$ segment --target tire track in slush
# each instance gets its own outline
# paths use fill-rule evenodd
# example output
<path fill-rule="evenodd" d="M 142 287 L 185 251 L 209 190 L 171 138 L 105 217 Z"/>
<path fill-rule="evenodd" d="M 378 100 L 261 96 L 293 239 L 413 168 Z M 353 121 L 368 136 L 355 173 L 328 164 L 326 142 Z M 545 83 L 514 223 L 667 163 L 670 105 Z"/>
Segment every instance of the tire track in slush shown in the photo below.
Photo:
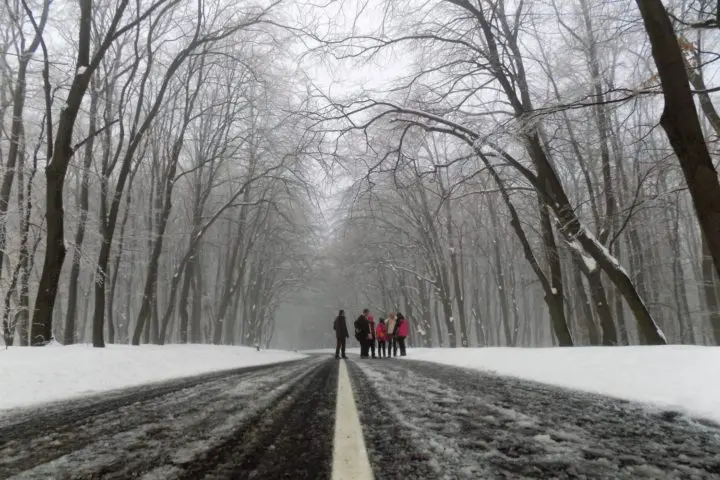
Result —
<path fill-rule="evenodd" d="M 349 361 L 348 366 L 351 382 L 356 398 L 357 409 L 364 432 L 366 447 L 375 478 L 379 480 L 391 479 L 420 480 L 443 478 L 439 466 L 428 452 L 415 443 L 407 427 L 404 426 L 395 414 L 394 410 L 378 392 L 378 386 L 368 381 L 356 361 Z M 371 368 L 384 369 L 387 363 L 379 360 L 369 363 Z M 396 386 L 386 385 L 387 390 L 394 389 Z"/>
<path fill-rule="evenodd" d="M 146 398 L 133 391 L 123 403 L 122 395 L 116 394 L 110 401 L 112 407 L 97 405 L 102 414 L 81 418 L 82 411 L 66 406 L 68 422 L 64 425 L 56 420 L 48 433 L 40 434 L 32 427 L 25 437 L 13 426 L 8 429 L 15 433 L 9 442 L 0 432 L 0 479 L 15 475 L 19 478 L 89 479 L 94 478 L 135 478 L 153 470 L 156 478 L 171 478 L 202 456 L 202 452 L 219 448 L 218 443 L 236 432 L 258 415 L 262 415 L 267 405 L 291 395 L 310 374 L 319 370 L 322 365 L 318 358 L 289 364 L 271 365 L 248 373 L 212 374 L 205 383 L 199 380 L 190 387 Z"/>
<path fill-rule="evenodd" d="M 330 479 L 335 401 L 338 365 L 333 359 L 327 359 L 297 382 L 291 390 L 257 415 L 219 446 L 183 467 L 183 473 L 174 478 L 189 480 L 198 478 L 213 479 Z"/>
<path fill-rule="evenodd" d="M 277 364 L 265 364 L 196 375 L 157 383 L 143 385 L 89 395 L 68 401 L 55 401 L 39 406 L 20 409 L 13 409 L 7 412 L 0 413 L 0 439 L 9 440 L 18 437 L 37 436 L 51 431 L 65 429 L 71 423 L 84 423 L 91 417 L 103 414 L 134 403 L 147 401 L 164 396 L 231 377 L 239 377 L 280 367 L 287 369 L 304 360 L 294 360 Z"/>
<path fill-rule="evenodd" d="M 358 390 L 370 396 L 377 395 L 380 408 L 388 412 L 391 426 L 398 421 L 402 443 L 398 445 L 372 439 L 374 433 L 369 432 L 373 463 L 389 458 L 387 471 L 376 478 L 399 478 L 399 469 L 413 469 L 391 461 L 399 451 L 401 460 L 413 463 L 413 452 L 422 452 L 414 464 L 417 468 L 433 467 L 432 475 L 401 478 L 451 478 L 456 479 L 495 478 L 538 478 L 637 479 L 720 479 L 720 429 L 666 413 L 657 414 L 630 402 L 513 378 L 424 362 L 402 361 L 360 362 L 351 371 Z"/>

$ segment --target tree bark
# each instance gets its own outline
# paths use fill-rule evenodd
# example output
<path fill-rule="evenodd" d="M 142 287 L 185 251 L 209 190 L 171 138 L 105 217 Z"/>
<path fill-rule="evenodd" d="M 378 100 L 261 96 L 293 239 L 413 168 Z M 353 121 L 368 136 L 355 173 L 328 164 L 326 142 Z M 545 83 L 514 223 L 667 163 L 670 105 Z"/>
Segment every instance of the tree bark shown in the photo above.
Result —
<path fill-rule="evenodd" d="M 68 301 L 63 344 L 68 345 L 76 343 L 75 320 L 77 313 L 77 306 L 78 286 L 80 275 L 82 250 L 89 207 L 89 175 L 92 164 L 94 141 L 95 137 L 94 133 L 97 129 L 97 117 L 99 100 L 100 96 L 96 82 L 92 82 L 89 116 L 89 137 L 83 151 L 83 168 L 79 204 L 80 216 L 73 246 L 73 261 L 71 269 L 68 290 Z"/>
<path fill-rule="evenodd" d="M 662 331 L 655 322 L 628 275 L 616 259 L 586 228 L 577 215 L 539 137 L 538 127 L 527 121 L 527 113 L 533 109 L 527 78 L 516 36 L 508 24 L 508 17 L 501 15 L 495 17 L 499 23 L 499 29 L 512 55 L 513 68 L 509 69 L 501 62 L 502 56 L 498 42 L 498 30 L 491 25 L 482 9 L 467 0 L 446 0 L 468 11 L 476 20 L 486 43 L 489 68 L 505 93 L 517 119 L 525 129 L 521 137 L 525 144 L 525 148 L 537 171 L 536 176 L 497 145 L 493 147 L 528 179 L 532 181 L 536 189 L 547 198 L 547 203 L 554 211 L 558 219 L 559 229 L 570 242 L 577 241 L 580 247 L 593 258 L 624 297 L 635 317 L 641 334 L 650 344 L 663 344 L 667 342 Z M 456 135 L 477 148 L 479 136 L 473 131 L 455 123 L 450 130 L 442 130 L 434 126 L 426 128 Z M 483 137 L 484 144 L 492 146 L 493 142 Z M 717 234 L 720 241 L 720 226 Z M 720 194 L 717 201 L 720 206 Z M 509 72 L 514 72 L 510 78 Z"/>
<path fill-rule="evenodd" d="M 498 292 L 498 296 L 502 314 L 502 326 L 505 334 L 506 342 L 508 346 L 512 344 L 512 338 L 510 314 L 510 309 L 508 299 L 507 283 L 505 279 L 502 256 L 500 246 L 499 228 L 497 218 L 497 211 L 495 207 L 493 199 L 488 198 L 488 203 L 489 213 L 492 224 L 494 237 L 493 238 L 493 253 L 495 278 Z"/>
<path fill-rule="evenodd" d="M 550 279 L 546 276 L 534 254 L 520 222 L 520 218 L 498 173 L 485 156 L 480 156 L 498 187 L 511 218 L 510 224 L 522 246 L 524 255 L 540 282 L 543 289 L 553 330 L 560 346 L 573 346 L 573 341 L 566 321 L 564 306 L 564 285 L 562 279 L 561 265 L 546 205 L 539 196 L 538 205 L 540 212 L 543 242 L 550 267 Z M 497 264 L 499 261 L 499 249 L 497 235 L 494 242 L 494 250 Z M 496 215 L 494 205 L 490 205 L 490 216 Z M 497 225 L 496 220 L 492 219 L 494 229 Z"/>
<path fill-rule="evenodd" d="M 37 292 L 31 328 L 31 343 L 35 346 L 43 346 L 52 339 L 52 320 L 60 276 L 66 253 L 64 241 L 64 215 L 63 200 L 64 182 L 68 166 L 73 154 L 72 143 L 74 126 L 84 94 L 89 84 L 89 73 L 86 71 L 82 73 L 78 70 L 68 95 L 66 105 L 61 112 L 51 161 L 45 169 L 46 179 L 46 213 L 47 237 L 45 257 Z"/>
<path fill-rule="evenodd" d="M 590 346 L 600 345 L 600 336 L 595 321 L 591 304 L 586 292 L 580 267 L 574 267 L 573 272 L 578 306 L 580 310 L 579 314 L 582 320 L 579 324 L 587 326 L 588 338 Z"/>
<path fill-rule="evenodd" d="M 661 0 L 636 0 L 652 47 L 652 52 L 663 89 L 665 105 L 660 122 L 665 131 L 682 168 L 701 227 L 706 236 L 716 271 L 720 276 L 720 182 L 705 142 L 691 90 L 683 56 L 667 12 Z"/>
<path fill-rule="evenodd" d="M 460 278 L 460 265 L 457 258 L 456 244 L 454 238 L 452 210 L 450 204 L 451 200 L 447 197 L 446 201 L 446 216 L 448 240 L 450 246 L 449 249 L 451 275 L 453 280 L 454 294 L 458 311 L 458 318 L 460 325 L 460 340 L 459 345 L 463 347 L 469 347 L 469 338 L 465 308 L 464 295 L 464 290 Z M 405 314 L 409 319 L 411 314 L 407 305 Z"/>
<path fill-rule="evenodd" d="M 24 148 L 25 137 L 24 126 L 24 109 L 26 98 L 26 90 L 27 68 L 41 42 L 49 11 L 49 0 L 44 0 L 40 21 L 30 45 L 19 56 L 17 68 L 17 79 L 12 98 L 12 113 L 10 137 L 7 159 L 4 168 L 4 174 L 0 187 L 0 273 L 1 275 L 6 249 L 6 239 L 7 213 L 17 164 L 19 160 L 19 155 Z M 22 37 L 20 49 L 24 48 L 24 37 Z M 16 12 L 17 17 L 21 17 L 20 12 Z M 25 188 L 22 184 L 17 188 Z"/>
<path fill-rule="evenodd" d="M 92 3 L 88 0 L 82 0 L 81 5 L 79 47 L 76 71 L 64 106 L 61 111 L 54 143 L 52 137 L 50 113 L 50 97 L 48 73 L 48 60 L 46 55 L 44 75 L 48 128 L 48 153 L 49 163 L 45 169 L 46 177 L 46 221 L 47 228 L 45 257 L 37 292 L 31 328 L 32 345 L 44 345 L 51 339 L 53 314 L 60 276 L 66 253 L 64 241 L 64 219 L 63 196 L 64 182 L 68 166 L 74 152 L 72 145 L 75 122 L 91 77 L 114 39 L 119 22 L 123 16 L 129 0 L 120 0 L 114 12 L 113 19 L 100 46 L 90 62 L 88 53 L 90 49 L 90 26 L 92 18 Z M 132 28 L 140 19 L 132 22 L 124 28 Z"/>
<path fill-rule="evenodd" d="M 173 148 L 173 156 L 168 174 L 164 181 L 162 196 L 158 195 L 162 200 L 162 208 L 154 234 L 155 239 L 148 267 L 141 307 L 136 323 L 132 341 L 132 345 L 139 345 L 142 331 L 149 318 L 152 308 L 157 296 L 157 283 L 159 267 L 159 261 L 162 251 L 166 226 L 172 209 L 172 194 L 178 158 L 182 144 L 181 140 L 177 140 Z M 159 330 L 156 317 L 155 325 L 151 325 L 151 342 L 156 344 L 159 340 Z"/>
<path fill-rule="evenodd" d="M 200 258 L 195 258 L 195 264 L 192 288 L 193 292 L 192 299 L 190 334 L 191 343 L 201 343 L 202 339 L 202 320 L 204 289 L 204 277 L 200 260 Z"/>

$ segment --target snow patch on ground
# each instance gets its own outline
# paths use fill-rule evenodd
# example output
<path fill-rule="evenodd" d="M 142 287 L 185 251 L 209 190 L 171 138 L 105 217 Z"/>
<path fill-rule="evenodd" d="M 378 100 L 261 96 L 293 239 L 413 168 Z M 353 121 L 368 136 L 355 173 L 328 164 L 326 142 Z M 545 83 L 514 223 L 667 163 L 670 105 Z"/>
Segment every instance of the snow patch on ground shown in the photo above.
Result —
<path fill-rule="evenodd" d="M 102 349 L 85 344 L 72 346 L 24 347 L 14 347 L 0 350 L 0 380 L 2 387 L 0 395 L 0 410 L 21 407 L 154 382 L 215 371 L 301 359 L 304 355 L 293 352 L 273 350 L 258 350 L 250 347 L 199 345 L 167 345 L 163 346 L 147 345 L 136 347 L 124 345 L 110 345 Z"/>
<path fill-rule="evenodd" d="M 662 408 L 679 410 L 693 416 L 704 417 L 720 423 L 720 376 L 717 369 L 720 364 L 720 348 L 714 347 L 668 345 L 670 346 L 527 348 L 409 349 L 408 359 L 426 361 L 496 373 L 605 395 L 655 405 Z"/>

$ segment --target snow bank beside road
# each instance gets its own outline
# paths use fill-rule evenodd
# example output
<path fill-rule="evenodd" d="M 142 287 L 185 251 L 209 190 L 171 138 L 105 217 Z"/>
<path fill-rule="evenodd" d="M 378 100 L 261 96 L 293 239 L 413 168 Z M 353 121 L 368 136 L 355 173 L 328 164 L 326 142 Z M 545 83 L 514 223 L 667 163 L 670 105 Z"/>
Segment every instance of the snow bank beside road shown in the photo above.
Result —
<path fill-rule="evenodd" d="M 720 347 L 708 347 L 668 345 L 670 346 L 532 348 L 413 349 L 409 349 L 407 358 L 481 370 L 605 395 L 655 405 L 663 408 L 680 410 L 691 415 L 710 419 L 720 423 Z"/>
<path fill-rule="evenodd" d="M 122 345 L 111 345 L 101 350 L 86 344 L 69 346 L 51 346 L 39 348 L 15 347 L 0 350 L 0 410 L 19 407 L 137 385 L 209 372 L 299 359 L 305 357 L 298 353 L 273 350 L 258 351 L 254 348 L 244 347 L 201 345 L 172 345 L 160 346 L 148 345 L 137 347 Z"/>

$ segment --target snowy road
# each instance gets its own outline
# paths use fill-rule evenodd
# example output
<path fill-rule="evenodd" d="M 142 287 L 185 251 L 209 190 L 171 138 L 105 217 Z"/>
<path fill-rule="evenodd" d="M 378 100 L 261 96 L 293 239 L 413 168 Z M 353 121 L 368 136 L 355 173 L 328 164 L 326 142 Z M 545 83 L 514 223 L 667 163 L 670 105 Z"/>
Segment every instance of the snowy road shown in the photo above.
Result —
<path fill-rule="evenodd" d="M 367 448 L 378 479 L 403 478 L 473 479 L 570 478 L 605 479 L 720 479 L 720 428 L 689 421 L 672 413 L 652 413 L 632 403 L 525 381 L 423 362 L 380 360 L 379 363 L 357 362 L 351 366 L 361 419 L 365 428 Z M 374 404 L 385 405 L 380 410 Z"/>
<path fill-rule="evenodd" d="M 328 478 L 332 450 L 337 364 L 317 358 L 276 366 L 245 369 L 234 372 L 198 377 L 189 381 L 176 381 L 159 387 L 134 389 L 128 393 L 93 400 L 73 402 L 72 407 L 59 405 L 40 415 L 29 414 L 0 420 L 0 478 L 84 479 L 169 478 L 178 479 L 213 478 L 282 478 L 289 472 L 292 478 Z"/>
<path fill-rule="evenodd" d="M 621 478 L 720 478 L 720 429 L 665 412 L 653 413 L 627 402 L 429 363 L 395 360 L 363 360 L 351 358 L 348 367 L 371 466 L 377 479 Z M 31 410 L 11 412 L 0 418 L 0 478 L 87 479 L 105 478 L 232 479 L 328 479 L 331 475 L 338 368 L 336 360 L 313 356 L 307 360 L 201 376 Z"/>

